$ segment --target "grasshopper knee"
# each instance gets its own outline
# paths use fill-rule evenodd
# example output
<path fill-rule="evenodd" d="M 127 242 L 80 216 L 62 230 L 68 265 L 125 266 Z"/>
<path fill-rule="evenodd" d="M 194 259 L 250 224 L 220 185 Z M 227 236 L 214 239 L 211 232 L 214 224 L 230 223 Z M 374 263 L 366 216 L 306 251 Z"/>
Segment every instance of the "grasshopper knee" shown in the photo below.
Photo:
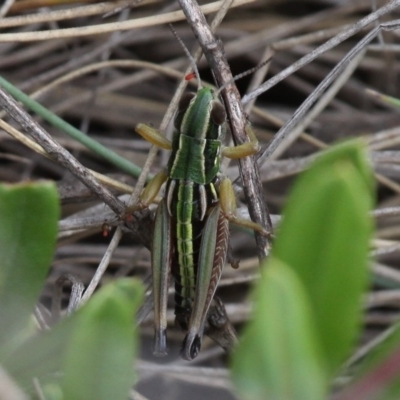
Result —
<path fill-rule="evenodd" d="M 154 200 L 158 194 L 164 182 L 167 180 L 168 176 L 164 171 L 161 171 L 152 178 L 151 180 L 142 192 L 139 198 L 139 202 L 136 204 L 127 208 L 126 213 L 127 214 L 147 208 Z"/>
<path fill-rule="evenodd" d="M 260 146 L 256 136 L 253 131 L 248 124 L 245 129 L 247 134 L 251 141 L 235 146 L 229 147 L 225 147 L 222 152 L 222 155 L 228 158 L 233 159 L 245 158 L 245 157 L 256 154 L 260 150 Z"/>
<path fill-rule="evenodd" d="M 236 212 L 236 200 L 235 195 L 231 181 L 227 178 L 224 178 L 220 185 L 220 202 L 222 211 L 226 219 L 235 224 L 243 227 L 251 229 L 258 232 L 264 236 L 268 238 L 272 235 L 262 226 L 248 219 L 241 218 L 237 217 Z"/>

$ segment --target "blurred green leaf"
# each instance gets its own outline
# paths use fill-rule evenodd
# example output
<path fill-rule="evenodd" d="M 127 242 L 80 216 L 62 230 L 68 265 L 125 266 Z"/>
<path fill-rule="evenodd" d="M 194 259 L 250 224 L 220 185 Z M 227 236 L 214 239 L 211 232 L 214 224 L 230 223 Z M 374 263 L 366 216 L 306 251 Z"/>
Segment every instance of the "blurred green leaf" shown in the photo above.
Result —
<path fill-rule="evenodd" d="M 77 316 L 75 314 L 63 320 L 49 331 L 41 332 L 24 341 L 21 345 L 2 360 L 4 367 L 27 393 L 34 394 L 33 382 L 33 378 L 38 378 L 41 384 L 49 383 L 50 385 L 58 381 L 62 367 L 64 358 L 65 350 L 72 332 L 76 327 Z"/>
<path fill-rule="evenodd" d="M 64 370 L 65 376 L 62 383 L 65 400 L 99 400 L 103 399 L 126 400 L 130 389 L 135 381 L 133 362 L 136 352 L 136 336 L 134 332 L 134 315 L 141 303 L 143 290 L 139 282 L 131 279 L 121 279 L 105 287 L 90 300 L 82 309 L 76 317 L 76 324 L 66 349 L 65 355 Z"/>
<path fill-rule="evenodd" d="M 12 185 L 0 185 L 0 310 L 0 355 L 10 351 L 17 343 L 27 325 L 30 316 L 38 299 L 51 264 L 55 246 L 59 213 L 58 194 L 54 184 L 46 182 Z"/>
<path fill-rule="evenodd" d="M 273 251 L 273 256 L 281 260 L 294 269 L 299 276 L 310 299 L 329 374 L 334 374 L 344 361 L 356 339 L 360 328 L 361 310 L 361 297 L 368 285 L 368 249 L 372 231 L 372 221 L 368 214 L 372 207 L 372 175 L 363 146 L 357 142 L 348 142 L 337 146 L 317 159 L 315 163 L 299 178 L 289 198 L 280 229 Z"/>
<path fill-rule="evenodd" d="M 32 392 L 32 379 L 37 376 L 42 384 L 57 382 L 62 375 L 63 399 L 125 399 L 134 380 L 133 359 L 135 354 L 134 315 L 140 304 L 143 291 L 139 283 L 131 279 L 122 279 L 103 288 L 77 313 L 67 318 L 50 331 L 28 338 L 21 334 L 27 327 L 30 316 L 36 303 L 50 266 L 55 245 L 59 210 L 57 192 L 54 185 L 46 183 L 11 186 L 0 185 L 0 253 L 2 257 L 0 261 L 0 351 L 2 364 L 11 375 L 25 390 Z"/>
<path fill-rule="evenodd" d="M 4 361 L 4 366 L 26 392 L 33 393 L 32 380 L 35 376 L 42 384 L 47 385 L 51 388 L 57 388 L 56 383 L 64 376 L 63 387 L 65 391 L 64 399 L 101 399 L 97 391 L 107 394 L 113 393 L 112 399 L 125 398 L 134 379 L 133 360 L 135 355 L 136 333 L 134 329 L 134 316 L 141 302 L 143 290 L 141 284 L 132 278 L 118 280 L 101 289 L 79 310 L 74 314 L 64 319 L 50 331 L 36 335 L 25 342 Z"/>
<path fill-rule="evenodd" d="M 400 398 L 400 377 L 399 373 L 400 367 L 400 324 L 398 323 L 385 332 L 388 336 L 377 347 L 372 350 L 364 360 L 356 366 L 357 372 L 357 377 L 344 391 L 339 394 L 337 400 L 362 399 L 396 400 Z"/>
<path fill-rule="evenodd" d="M 42 386 L 44 397 L 45 400 L 64 400 L 62 391 L 59 385 L 54 383 L 50 383 Z"/>
<path fill-rule="evenodd" d="M 237 349 L 234 353 L 232 371 L 233 381 L 245 400 L 320 400 L 324 398 L 327 383 L 323 367 L 319 345 L 309 302 L 301 283 L 293 270 L 277 259 L 272 259 L 264 269 L 260 281 L 257 285 L 254 296 L 255 304 L 253 319 L 246 327 Z"/>

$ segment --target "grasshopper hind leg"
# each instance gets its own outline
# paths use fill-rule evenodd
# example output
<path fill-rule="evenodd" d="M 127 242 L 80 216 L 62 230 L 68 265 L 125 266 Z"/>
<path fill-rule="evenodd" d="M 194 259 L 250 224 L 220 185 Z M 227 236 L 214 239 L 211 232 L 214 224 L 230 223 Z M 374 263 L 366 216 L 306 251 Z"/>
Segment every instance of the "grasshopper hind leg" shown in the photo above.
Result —
<path fill-rule="evenodd" d="M 181 355 L 185 360 L 192 360 L 197 356 L 200 350 L 203 333 L 208 312 L 214 296 L 225 262 L 227 253 L 229 233 L 229 225 L 219 205 L 213 207 L 207 218 L 203 231 L 198 261 L 198 266 L 195 297 L 187 334 L 182 346 Z"/>
<path fill-rule="evenodd" d="M 157 356 L 162 357 L 168 354 L 167 342 L 167 338 L 166 329 L 160 329 L 155 331 L 154 339 L 153 344 L 153 355 Z"/>
<path fill-rule="evenodd" d="M 169 280 L 173 250 L 173 243 L 171 231 L 171 223 L 165 199 L 158 207 L 156 215 L 153 239 L 152 260 L 153 284 L 154 308 L 154 319 L 155 331 L 153 353 L 158 356 L 163 356 L 167 354 L 167 338 L 166 334 L 167 326 L 167 308 L 168 296 Z"/>
<path fill-rule="evenodd" d="M 190 361 L 197 357 L 199 353 L 201 348 L 202 338 L 202 332 L 199 333 L 195 332 L 196 333 L 189 332 L 185 337 L 185 338 L 182 345 L 181 354 L 182 358 L 186 359 L 186 360 Z"/>

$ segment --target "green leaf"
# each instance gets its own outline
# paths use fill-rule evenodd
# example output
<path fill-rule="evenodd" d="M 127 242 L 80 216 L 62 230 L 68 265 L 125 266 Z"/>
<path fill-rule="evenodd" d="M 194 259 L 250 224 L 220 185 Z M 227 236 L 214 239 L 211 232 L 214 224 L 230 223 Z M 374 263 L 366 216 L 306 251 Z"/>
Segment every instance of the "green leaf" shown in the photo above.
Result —
<path fill-rule="evenodd" d="M 64 370 L 62 386 L 64 393 L 64 399 L 125 399 L 134 380 L 133 359 L 135 353 L 134 316 L 142 297 L 142 289 L 139 283 L 131 279 L 122 279 L 102 289 L 78 312 L 65 320 L 49 332 L 28 339 L 20 334 L 26 327 L 45 280 L 51 261 L 55 245 L 59 210 L 56 190 L 53 185 L 44 183 L 12 186 L 0 186 L 0 253 L 2 257 L 0 261 L 0 331 L 1 361 L 8 372 L 29 392 L 33 376 L 40 378 L 42 383 L 56 381 L 60 371 Z"/>
<path fill-rule="evenodd" d="M 299 276 L 310 299 L 329 374 L 334 374 L 344 361 L 356 339 L 360 328 L 361 310 L 361 297 L 366 289 L 368 281 L 368 249 L 372 231 L 372 221 L 368 214 L 372 207 L 372 175 L 362 144 L 355 142 L 348 142 L 340 145 L 321 156 L 298 180 L 289 198 L 280 229 L 273 251 L 273 256 L 281 260 L 294 269 Z"/>
<path fill-rule="evenodd" d="M 4 367 L 23 389 L 27 393 L 34 395 L 33 378 L 38 378 L 41 384 L 52 384 L 58 380 L 63 363 L 64 356 L 69 339 L 73 330 L 75 329 L 78 313 L 64 319 L 64 320 L 49 331 L 42 332 L 30 337 L 26 340 L 16 349 L 8 354 L 8 356 L 2 360 Z"/>
<path fill-rule="evenodd" d="M 338 395 L 338 400 L 357 399 L 367 399 L 394 400 L 400 398 L 400 378 L 399 374 L 400 360 L 400 324 L 398 323 L 386 331 L 387 337 L 375 348 L 356 366 L 356 377 L 351 384 Z"/>
<path fill-rule="evenodd" d="M 120 279 L 113 284 L 106 286 L 90 300 L 77 316 L 76 327 L 72 334 L 65 353 L 64 371 L 65 375 L 62 385 L 65 400 L 110 400 L 126 400 L 130 389 L 135 380 L 133 361 L 136 350 L 136 337 L 134 330 L 134 316 L 136 311 L 141 303 L 143 292 L 142 286 L 137 281 L 130 279 Z"/>
<path fill-rule="evenodd" d="M 11 350 L 15 345 L 23 330 L 27 327 L 29 318 L 38 299 L 51 264 L 56 242 L 57 225 L 59 214 L 58 195 L 54 184 L 45 182 L 14 185 L 0 185 L 0 310 L 0 355 Z M 15 344 L 10 346 L 11 341 Z"/>
<path fill-rule="evenodd" d="M 63 394 L 59 384 L 50 383 L 42 386 L 44 397 L 45 400 L 63 400 Z"/>
<path fill-rule="evenodd" d="M 89 394 L 88 390 L 103 390 L 104 384 L 111 387 L 103 393 L 109 393 L 114 390 L 115 395 L 131 384 L 134 377 L 133 372 L 133 358 L 135 354 L 132 348 L 136 342 L 136 332 L 132 333 L 135 313 L 141 301 L 142 289 L 140 283 L 132 279 L 121 279 L 105 287 L 98 292 L 79 310 L 74 314 L 64 319 L 50 331 L 38 334 L 26 341 L 3 361 L 3 365 L 19 384 L 28 393 L 33 393 L 32 380 L 37 377 L 41 383 L 50 387 L 56 387 L 60 377 L 60 372 L 65 370 L 65 379 L 64 384 L 68 386 L 65 392 L 70 393 L 70 385 L 77 393 L 84 387 L 82 394 L 73 393 L 69 398 L 96 398 L 97 394 Z M 120 386 L 116 390 L 113 385 Z"/>
<path fill-rule="evenodd" d="M 233 381 L 245 400 L 320 400 L 325 398 L 326 386 L 326 381 L 317 337 L 308 298 L 300 281 L 292 269 L 276 259 L 271 259 L 264 270 L 260 281 L 255 290 L 255 307 L 253 320 L 246 326 L 243 336 L 233 357 L 233 364 L 232 369 Z"/>

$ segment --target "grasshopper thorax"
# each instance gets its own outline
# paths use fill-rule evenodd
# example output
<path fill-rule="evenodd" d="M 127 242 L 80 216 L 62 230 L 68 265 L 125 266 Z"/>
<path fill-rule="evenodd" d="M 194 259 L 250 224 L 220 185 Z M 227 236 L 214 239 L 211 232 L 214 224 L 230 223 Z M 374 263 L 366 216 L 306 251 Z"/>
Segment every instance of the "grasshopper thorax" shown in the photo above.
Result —
<path fill-rule="evenodd" d="M 168 167 L 168 172 L 171 180 L 189 181 L 199 185 L 206 185 L 215 180 L 220 168 L 222 138 L 224 134 L 226 117 L 225 111 L 221 103 L 215 99 L 212 89 L 208 88 L 201 88 L 196 94 L 192 93 L 185 96 L 180 103 L 178 112 L 175 121 L 175 130 L 172 145 L 172 151 Z"/>

